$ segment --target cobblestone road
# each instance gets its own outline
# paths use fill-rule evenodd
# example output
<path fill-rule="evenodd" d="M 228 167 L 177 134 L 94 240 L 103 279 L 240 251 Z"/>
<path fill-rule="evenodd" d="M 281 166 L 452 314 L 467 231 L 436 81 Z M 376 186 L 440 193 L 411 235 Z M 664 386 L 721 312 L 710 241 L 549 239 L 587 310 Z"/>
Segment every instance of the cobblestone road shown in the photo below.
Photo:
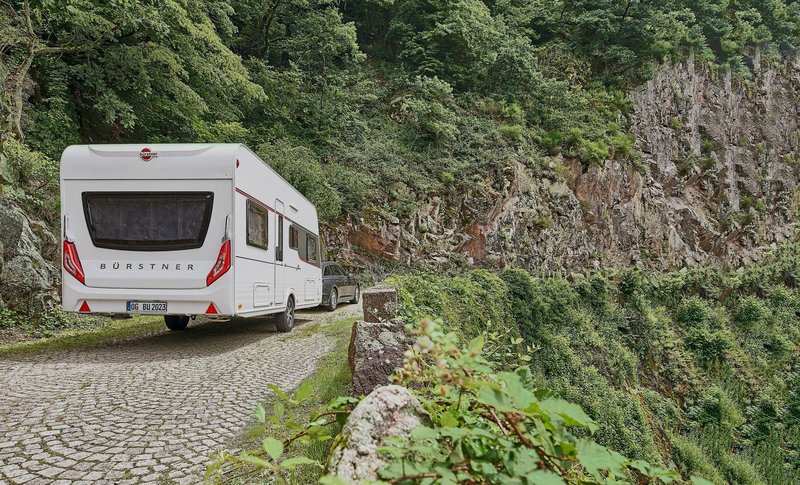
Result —
<path fill-rule="evenodd" d="M 268 394 L 267 382 L 292 389 L 311 373 L 320 358 L 334 346 L 333 338 L 318 334 L 302 337 L 276 333 L 270 320 L 195 323 L 189 331 L 162 334 L 98 348 L 44 353 L 25 357 L 0 357 L 0 484 L 77 483 L 198 483 L 210 455 L 234 444 L 237 436 L 251 421 L 254 407 Z M 326 322 L 360 314 L 360 306 L 344 305 L 333 314 L 315 312 L 298 315 L 299 323 Z"/>

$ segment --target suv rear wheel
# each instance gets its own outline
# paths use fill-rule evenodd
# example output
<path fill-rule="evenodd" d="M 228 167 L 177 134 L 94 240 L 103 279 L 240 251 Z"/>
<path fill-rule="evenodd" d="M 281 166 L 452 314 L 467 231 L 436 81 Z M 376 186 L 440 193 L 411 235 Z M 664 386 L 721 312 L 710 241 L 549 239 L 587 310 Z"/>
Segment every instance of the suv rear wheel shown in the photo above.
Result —
<path fill-rule="evenodd" d="M 190 318 L 189 316 L 175 315 L 165 315 L 164 317 L 165 323 L 168 329 L 174 331 L 185 330 L 188 324 Z"/>
<path fill-rule="evenodd" d="M 360 285 L 356 285 L 353 297 L 350 301 L 350 303 L 355 304 L 359 303 L 360 297 Z"/>
<path fill-rule="evenodd" d="M 332 311 L 336 310 L 338 303 L 338 291 L 336 288 L 332 288 L 329 297 L 329 301 L 327 307 L 327 311 Z"/>
<path fill-rule="evenodd" d="M 290 296 L 287 302 L 285 310 L 277 316 L 276 321 L 276 327 L 278 332 L 286 333 L 291 331 L 293 327 L 295 316 L 295 306 L 293 297 Z"/>

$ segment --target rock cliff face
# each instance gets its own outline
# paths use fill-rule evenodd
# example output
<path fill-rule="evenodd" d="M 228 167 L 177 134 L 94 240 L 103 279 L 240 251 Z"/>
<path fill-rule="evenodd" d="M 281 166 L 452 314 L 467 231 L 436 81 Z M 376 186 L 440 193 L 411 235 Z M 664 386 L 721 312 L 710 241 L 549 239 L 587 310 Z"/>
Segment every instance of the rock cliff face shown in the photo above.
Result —
<path fill-rule="evenodd" d="M 568 270 L 631 264 L 657 269 L 715 263 L 739 263 L 758 260 L 766 249 L 795 238 L 800 193 L 797 186 L 800 169 L 800 58 L 779 67 L 762 65 L 756 55 L 751 80 L 741 80 L 691 60 L 679 65 L 661 66 L 651 81 L 630 94 L 633 105 L 627 130 L 635 135 L 640 153 L 634 161 L 607 160 L 602 166 L 582 167 L 579 162 L 556 156 L 541 170 L 532 170 L 525 160 L 506 161 L 502 175 L 472 193 L 435 196 L 425 201 L 421 210 L 407 221 L 368 212 L 327 233 L 328 246 L 342 248 L 336 256 L 369 265 L 382 260 L 400 264 L 433 266 L 444 263 L 498 267 L 512 265 L 537 270 Z"/>

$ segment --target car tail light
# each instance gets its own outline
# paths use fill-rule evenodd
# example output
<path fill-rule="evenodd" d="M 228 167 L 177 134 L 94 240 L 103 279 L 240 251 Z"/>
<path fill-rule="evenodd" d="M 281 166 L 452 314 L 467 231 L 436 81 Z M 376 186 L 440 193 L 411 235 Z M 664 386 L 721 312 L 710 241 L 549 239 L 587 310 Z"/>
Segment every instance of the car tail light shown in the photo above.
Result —
<path fill-rule="evenodd" d="M 85 275 L 74 243 L 65 240 L 63 244 L 63 265 L 66 271 L 85 286 Z"/>
<path fill-rule="evenodd" d="M 221 246 L 217 260 L 206 278 L 207 286 L 209 286 L 228 271 L 231 266 L 231 244 L 230 240 L 226 240 Z"/>

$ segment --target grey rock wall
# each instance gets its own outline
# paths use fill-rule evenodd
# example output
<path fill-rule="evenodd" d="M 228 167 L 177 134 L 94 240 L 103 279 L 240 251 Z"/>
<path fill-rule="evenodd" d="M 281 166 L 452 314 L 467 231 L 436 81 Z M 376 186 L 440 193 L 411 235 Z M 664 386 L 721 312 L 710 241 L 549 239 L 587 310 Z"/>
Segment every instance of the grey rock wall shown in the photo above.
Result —
<path fill-rule="evenodd" d="M 578 161 L 556 156 L 545 169 L 533 172 L 527 160 L 496 161 L 505 165 L 500 182 L 491 180 L 471 193 L 430 196 L 411 220 L 397 220 L 370 209 L 325 234 L 334 256 L 368 266 L 386 263 L 420 266 L 453 265 L 495 267 L 516 266 L 538 271 L 584 270 L 604 266 L 635 265 L 660 269 L 707 264 L 759 261 L 765 251 L 796 238 L 799 201 L 798 178 L 800 171 L 800 58 L 777 67 L 756 62 L 750 80 L 735 79 L 729 74 L 689 60 L 683 64 L 659 66 L 653 79 L 630 94 L 633 105 L 628 127 L 641 151 L 637 161 L 608 160 L 601 166 L 582 167 Z"/>
<path fill-rule="evenodd" d="M 56 306 L 58 302 L 57 286 L 60 280 L 60 254 L 57 237 L 41 222 L 30 220 L 25 212 L 8 199 L 0 198 L 0 302 L 18 312 L 31 315 L 40 314 Z"/>

